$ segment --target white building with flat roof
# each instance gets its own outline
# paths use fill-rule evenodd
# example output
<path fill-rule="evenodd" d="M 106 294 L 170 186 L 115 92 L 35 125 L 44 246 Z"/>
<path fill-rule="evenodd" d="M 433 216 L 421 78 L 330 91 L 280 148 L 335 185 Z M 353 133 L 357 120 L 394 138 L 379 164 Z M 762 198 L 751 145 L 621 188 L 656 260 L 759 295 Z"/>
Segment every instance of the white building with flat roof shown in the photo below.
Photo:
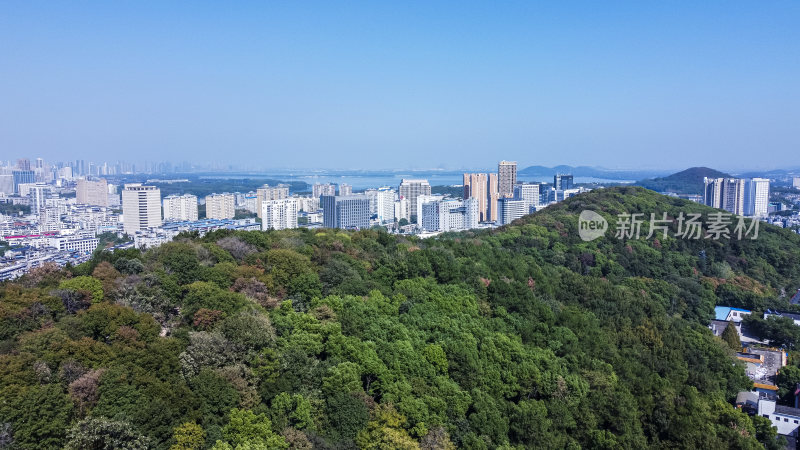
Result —
<path fill-rule="evenodd" d="M 126 234 L 132 235 L 136 232 L 144 229 L 158 227 L 162 225 L 161 207 L 161 198 L 160 189 L 154 186 L 146 186 L 139 183 L 126 184 L 122 192 L 123 224 L 123 228 Z"/>
<path fill-rule="evenodd" d="M 191 194 L 185 194 L 183 195 L 172 195 L 168 196 L 163 199 L 163 215 L 165 221 L 194 221 L 198 220 L 198 201 L 196 196 Z"/>
<path fill-rule="evenodd" d="M 262 221 L 261 225 L 263 231 L 271 229 L 277 230 L 298 228 L 298 202 L 293 198 L 285 198 L 277 200 L 266 200 L 262 202 Z"/>
<path fill-rule="evenodd" d="M 108 184 L 105 179 L 101 179 L 94 181 L 84 179 L 80 179 L 77 181 L 76 192 L 76 203 L 97 206 L 109 206 L 109 195 Z"/>
<path fill-rule="evenodd" d="M 206 207 L 206 218 L 213 219 L 232 219 L 235 215 L 235 195 L 228 193 L 222 194 L 211 194 L 205 197 Z"/>

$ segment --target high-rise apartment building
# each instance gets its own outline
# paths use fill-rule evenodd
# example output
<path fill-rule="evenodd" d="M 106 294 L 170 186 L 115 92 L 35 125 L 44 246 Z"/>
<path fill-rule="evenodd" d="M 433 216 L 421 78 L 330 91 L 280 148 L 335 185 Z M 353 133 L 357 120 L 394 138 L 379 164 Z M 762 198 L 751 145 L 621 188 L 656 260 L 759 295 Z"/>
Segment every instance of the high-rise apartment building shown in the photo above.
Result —
<path fill-rule="evenodd" d="M 464 193 L 463 198 L 474 198 L 478 200 L 478 207 L 481 222 L 492 222 L 497 220 L 497 201 L 499 197 L 498 186 L 498 178 L 497 174 L 471 173 L 463 174 Z"/>
<path fill-rule="evenodd" d="M 410 210 L 407 198 L 399 197 L 394 203 L 394 220 L 398 222 L 403 219 L 410 221 Z"/>
<path fill-rule="evenodd" d="M 386 186 L 376 189 L 369 189 L 365 191 L 365 195 L 370 199 L 370 214 L 376 216 L 377 220 L 381 223 L 393 222 L 395 219 L 395 210 L 394 206 L 395 200 L 395 192 L 391 187 Z"/>
<path fill-rule="evenodd" d="M 346 184 L 347 183 L 342 183 L 340 184 L 339 185 L 339 194 L 337 195 L 343 196 L 352 195 L 353 190 L 352 189 L 352 185 Z"/>
<path fill-rule="evenodd" d="M 198 200 L 196 196 L 191 194 L 185 194 L 183 195 L 172 195 L 168 196 L 163 199 L 163 216 L 165 221 L 169 220 L 176 221 L 198 221 Z"/>
<path fill-rule="evenodd" d="M 289 197 L 289 186 L 284 184 L 280 184 L 273 187 L 266 185 L 256 190 L 256 212 L 258 217 L 263 219 L 262 214 L 263 210 L 261 206 L 264 201 L 271 200 L 277 200 L 284 199 Z"/>
<path fill-rule="evenodd" d="M 793 177 L 792 184 L 792 186 L 796 189 L 800 189 L 800 177 Z"/>
<path fill-rule="evenodd" d="M 235 215 L 235 195 L 228 193 L 221 194 L 211 194 L 205 197 L 206 207 L 206 218 L 213 219 L 232 219 Z"/>
<path fill-rule="evenodd" d="M 319 198 L 324 195 L 329 196 L 336 196 L 336 186 L 330 183 L 324 184 L 317 183 L 312 186 L 312 196 L 315 198 Z"/>
<path fill-rule="evenodd" d="M 262 202 L 262 230 L 267 230 L 272 229 L 277 230 L 297 228 L 298 224 L 298 202 L 293 198 L 285 198 L 274 200 L 266 200 Z"/>
<path fill-rule="evenodd" d="M 17 160 L 17 166 L 18 170 L 27 171 L 31 170 L 31 164 L 29 159 L 25 158 L 22 158 Z"/>
<path fill-rule="evenodd" d="M 514 198 L 523 200 L 525 203 L 525 214 L 529 214 L 539 207 L 542 193 L 541 186 L 539 183 L 523 183 L 519 184 L 516 184 L 514 188 Z"/>
<path fill-rule="evenodd" d="M 370 209 L 369 204 L 369 199 L 364 195 L 336 196 L 323 195 L 320 200 L 323 211 L 323 225 L 327 228 L 358 229 L 362 229 L 369 228 Z"/>
<path fill-rule="evenodd" d="M 101 179 L 94 181 L 83 179 L 77 181 L 76 192 L 76 203 L 97 206 L 109 206 L 108 195 L 108 185 L 106 179 Z"/>
<path fill-rule="evenodd" d="M 19 192 L 19 185 L 24 184 L 35 183 L 36 181 L 35 172 L 31 170 L 16 170 L 12 171 L 14 190 L 15 194 Z M 30 164 L 28 160 L 28 167 Z"/>
<path fill-rule="evenodd" d="M 514 192 L 513 191 L 517 178 L 517 163 L 509 161 L 500 161 L 498 165 L 498 187 L 499 197 L 513 197 Z"/>
<path fill-rule="evenodd" d="M 449 231 L 455 231 L 476 228 L 479 223 L 478 199 L 472 198 L 463 200 L 447 200 L 441 199 L 429 201 L 425 201 L 422 205 L 422 226 L 423 230 L 431 232 L 440 231 L 444 232 Z"/>
<path fill-rule="evenodd" d="M 744 216 L 763 217 L 768 215 L 770 191 L 770 180 L 762 178 L 753 178 L 745 182 L 744 209 Z"/>
<path fill-rule="evenodd" d="M 569 174 L 555 174 L 554 177 L 554 181 L 553 185 L 554 189 L 558 191 L 561 190 L 565 190 L 572 189 L 574 185 L 573 179 L 573 175 Z"/>
<path fill-rule="evenodd" d="M 498 200 L 498 214 L 497 225 L 506 225 L 511 223 L 512 221 L 520 218 L 527 214 L 526 207 L 526 201 L 521 199 L 507 198 L 502 198 Z"/>
<path fill-rule="evenodd" d="M 746 180 L 733 178 L 718 178 L 714 179 L 704 178 L 704 204 L 716 208 L 723 209 L 737 215 L 745 215 L 745 190 Z"/>
<path fill-rule="evenodd" d="M 51 189 L 49 185 L 42 183 L 36 183 L 31 185 L 26 185 L 26 196 L 30 197 L 31 212 L 35 214 L 40 214 L 47 206 L 47 200 L 51 194 Z"/>
<path fill-rule="evenodd" d="M 412 222 L 417 217 L 417 197 L 421 195 L 431 195 L 431 187 L 427 179 L 402 179 L 398 191 L 399 195 L 407 199 L 409 204 L 409 208 L 412 215 Z"/>
<path fill-rule="evenodd" d="M 162 225 L 161 212 L 161 198 L 160 189 L 154 186 L 146 186 L 139 183 L 126 184 L 122 192 L 123 226 L 125 233 L 132 235 L 136 232 L 148 228 L 158 227 Z"/>

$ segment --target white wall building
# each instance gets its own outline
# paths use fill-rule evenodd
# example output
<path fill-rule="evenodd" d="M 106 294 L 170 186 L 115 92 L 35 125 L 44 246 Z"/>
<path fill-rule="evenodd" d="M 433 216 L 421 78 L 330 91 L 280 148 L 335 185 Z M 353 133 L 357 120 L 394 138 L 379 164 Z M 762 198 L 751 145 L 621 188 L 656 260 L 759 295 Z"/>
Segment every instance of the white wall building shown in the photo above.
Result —
<path fill-rule="evenodd" d="M 206 218 L 215 219 L 230 219 L 235 217 L 235 197 L 233 194 L 225 193 L 223 194 L 211 194 L 205 197 L 206 205 Z"/>
<path fill-rule="evenodd" d="M 394 202 L 394 214 L 395 220 L 399 222 L 402 218 L 410 221 L 410 217 L 409 204 L 408 199 L 401 197 Z"/>
<path fill-rule="evenodd" d="M 523 200 L 525 203 L 525 207 L 526 213 L 530 213 L 536 210 L 540 205 L 541 193 L 540 184 L 536 183 L 532 183 L 530 184 L 527 183 L 523 184 L 517 184 L 514 188 L 514 198 Z"/>
<path fill-rule="evenodd" d="M 770 192 L 770 180 L 762 178 L 752 178 L 746 182 L 744 204 L 744 215 L 756 217 L 764 217 L 768 215 L 768 211 Z"/>
<path fill-rule="evenodd" d="M 263 230 L 275 229 L 276 230 L 297 228 L 298 224 L 298 220 L 297 216 L 298 210 L 298 202 L 293 198 L 286 198 L 278 200 L 267 200 L 262 202 L 262 221 L 261 226 Z"/>
<path fill-rule="evenodd" d="M 312 197 L 319 199 L 322 195 L 335 196 L 336 194 L 336 185 L 330 184 L 331 183 L 323 184 L 317 183 L 312 186 Z"/>
<path fill-rule="evenodd" d="M 429 232 L 437 232 L 456 231 L 468 229 L 477 228 L 479 224 L 480 213 L 479 212 L 479 199 L 472 198 L 464 200 L 436 200 L 423 203 L 422 208 L 422 229 Z"/>
<path fill-rule="evenodd" d="M 80 204 L 99 206 L 109 206 L 109 190 L 107 181 L 103 179 L 92 181 L 84 179 L 77 180 L 76 193 L 76 202 Z"/>
<path fill-rule="evenodd" d="M 256 194 L 256 212 L 259 218 L 262 218 L 262 202 L 270 200 L 277 200 L 284 199 L 289 197 L 289 186 L 284 184 L 279 184 L 279 185 L 272 187 L 265 185 L 257 189 Z"/>
<path fill-rule="evenodd" d="M 198 201 L 196 195 L 186 194 L 180 196 L 176 195 L 172 195 L 168 196 L 163 199 L 163 212 L 164 220 L 181 221 L 198 221 Z"/>
<path fill-rule="evenodd" d="M 158 227 L 162 225 L 161 210 L 161 200 L 160 189 L 154 186 L 145 186 L 140 183 L 135 183 L 131 184 L 126 184 L 122 192 L 123 224 L 125 233 L 132 235 L 137 231 L 148 228 Z"/>
<path fill-rule="evenodd" d="M 527 214 L 526 202 L 520 199 L 504 198 L 498 199 L 498 216 L 497 225 L 506 225 L 511 223 L 512 221 L 520 218 Z"/>

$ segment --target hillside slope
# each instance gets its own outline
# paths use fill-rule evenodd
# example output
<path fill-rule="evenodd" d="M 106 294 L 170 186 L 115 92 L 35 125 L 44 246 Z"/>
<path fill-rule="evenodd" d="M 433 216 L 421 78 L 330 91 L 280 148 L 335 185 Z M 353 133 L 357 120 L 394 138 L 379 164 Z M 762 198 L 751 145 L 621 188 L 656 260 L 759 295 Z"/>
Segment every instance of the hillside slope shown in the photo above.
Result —
<path fill-rule="evenodd" d="M 615 239 L 616 213 L 711 212 L 709 208 L 635 188 L 613 188 L 579 195 L 498 230 L 456 233 L 425 240 L 373 231 L 291 230 L 276 232 L 213 232 L 202 238 L 188 236 L 150 251 L 99 252 L 91 262 L 68 270 L 42 268 L 15 282 L 0 285 L 0 439 L 15 448 L 106 447 L 153 448 L 225 448 L 260 444 L 270 448 L 579 448 L 764 448 L 778 445 L 768 420 L 739 413 L 729 402 L 751 384 L 725 344 L 705 327 L 717 302 L 786 306 L 777 293 L 800 284 L 800 237 L 774 227 L 763 227 L 757 240 Z M 587 208 L 601 213 L 612 225 L 606 236 L 586 243 L 578 235 L 578 215 Z"/>

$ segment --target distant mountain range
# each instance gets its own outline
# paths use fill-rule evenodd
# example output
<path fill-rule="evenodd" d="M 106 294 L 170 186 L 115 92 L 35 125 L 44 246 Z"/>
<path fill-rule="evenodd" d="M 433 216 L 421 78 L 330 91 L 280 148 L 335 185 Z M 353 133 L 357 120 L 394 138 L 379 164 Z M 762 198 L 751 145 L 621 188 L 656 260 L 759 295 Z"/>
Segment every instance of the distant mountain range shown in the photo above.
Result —
<path fill-rule="evenodd" d="M 518 176 L 524 177 L 535 178 L 551 177 L 557 173 L 567 174 L 571 174 L 575 177 L 586 177 L 624 181 L 629 181 L 662 176 L 668 173 L 667 171 L 649 170 L 615 170 L 596 167 L 559 165 L 554 167 L 536 166 L 530 166 L 518 171 Z"/>
<path fill-rule="evenodd" d="M 731 175 L 717 170 L 705 167 L 693 167 L 665 177 L 646 179 L 637 182 L 634 184 L 659 192 L 673 192 L 681 194 L 701 194 L 703 191 L 704 183 L 703 181 L 704 177 L 712 178 L 731 177 Z"/>

